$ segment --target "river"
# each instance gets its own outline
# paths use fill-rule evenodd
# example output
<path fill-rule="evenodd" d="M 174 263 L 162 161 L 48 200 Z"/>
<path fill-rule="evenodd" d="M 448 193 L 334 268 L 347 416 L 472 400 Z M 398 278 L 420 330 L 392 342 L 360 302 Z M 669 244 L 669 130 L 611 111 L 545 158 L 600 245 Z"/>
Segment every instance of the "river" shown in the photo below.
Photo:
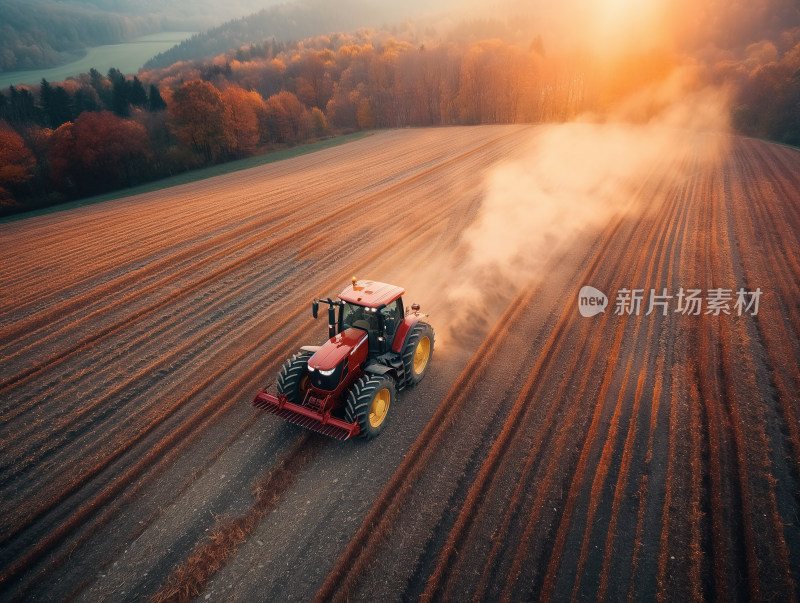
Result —
<path fill-rule="evenodd" d="M 51 82 L 59 82 L 82 73 L 88 73 L 92 67 L 105 75 L 112 66 L 127 74 L 135 74 L 151 58 L 192 36 L 196 32 L 162 32 L 137 38 L 127 43 L 100 46 L 87 48 L 86 56 L 58 67 L 0 73 L 0 89 L 5 89 L 12 85 L 31 85 L 40 83 L 43 78 Z"/>

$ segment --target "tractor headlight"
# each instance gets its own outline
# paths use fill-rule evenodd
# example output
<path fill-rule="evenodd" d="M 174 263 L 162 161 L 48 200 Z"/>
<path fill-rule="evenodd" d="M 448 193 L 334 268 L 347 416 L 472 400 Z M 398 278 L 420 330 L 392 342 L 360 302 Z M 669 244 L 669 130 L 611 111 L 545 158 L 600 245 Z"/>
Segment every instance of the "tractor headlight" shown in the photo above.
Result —
<path fill-rule="evenodd" d="M 313 386 L 319 390 L 324 391 L 334 391 L 348 372 L 347 358 L 333 368 L 328 370 L 322 370 L 318 368 L 314 371 L 309 373 L 311 380 Z"/>

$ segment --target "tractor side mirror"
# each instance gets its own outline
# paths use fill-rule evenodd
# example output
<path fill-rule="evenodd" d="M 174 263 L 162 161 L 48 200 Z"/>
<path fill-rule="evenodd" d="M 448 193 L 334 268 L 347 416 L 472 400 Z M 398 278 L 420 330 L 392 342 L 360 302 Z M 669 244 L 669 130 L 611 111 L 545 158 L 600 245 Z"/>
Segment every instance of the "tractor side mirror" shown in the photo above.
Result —
<path fill-rule="evenodd" d="M 318 314 L 319 304 L 317 300 L 313 300 L 312 303 L 312 315 L 315 320 L 318 316 Z"/>

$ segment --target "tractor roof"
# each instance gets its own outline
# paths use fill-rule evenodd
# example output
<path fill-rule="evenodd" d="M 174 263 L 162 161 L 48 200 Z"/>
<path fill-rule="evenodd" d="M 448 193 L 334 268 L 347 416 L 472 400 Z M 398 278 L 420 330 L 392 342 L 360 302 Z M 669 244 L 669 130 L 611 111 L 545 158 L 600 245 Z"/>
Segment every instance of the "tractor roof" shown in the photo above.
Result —
<path fill-rule="evenodd" d="M 360 280 L 355 282 L 346 288 L 339 294 L 339 298 L 344 301 L 368 307 L 376 308 L 390 303 L 401 296 L 405 291 L 402 287 L 374 281 L 366 280 Z"/>

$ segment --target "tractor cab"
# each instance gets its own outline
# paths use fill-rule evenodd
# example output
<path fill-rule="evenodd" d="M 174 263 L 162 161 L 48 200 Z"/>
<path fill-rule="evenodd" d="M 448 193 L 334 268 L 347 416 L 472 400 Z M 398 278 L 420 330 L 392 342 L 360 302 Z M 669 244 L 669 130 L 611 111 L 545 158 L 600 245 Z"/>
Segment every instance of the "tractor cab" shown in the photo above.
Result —
<path fill-rule="evenodd" d="M 390 351 L 399 328 L 405 317 L 402 296 L 405 291 L 402 287 L 371 281 L 358 281 L 354 278 L 351 285 L 339 294 L 338 300 L 314 300 L 313 305 L 313 315 L 317 316 L 318 302 L 329 303 L 329 338 L 353 328 L 365 331 L 368 336 L 369 356 L 376 356 Z M 339 306 L 338 318 L 334 309 Z"/>
<path fill-rule="evenodd" d="M 369 339 L 369 355 L 373 356 L 387 352 L 391 349 L 397 329 L 403 318 L 403 306 L 401 297 L 405 291 L 402 287 L 368 280 L 358 281 L 354 278 L 351 285 L 339 294 L 342 305 L 339 315 L 339 333 L 351 327 L 367 331 Z"/>

